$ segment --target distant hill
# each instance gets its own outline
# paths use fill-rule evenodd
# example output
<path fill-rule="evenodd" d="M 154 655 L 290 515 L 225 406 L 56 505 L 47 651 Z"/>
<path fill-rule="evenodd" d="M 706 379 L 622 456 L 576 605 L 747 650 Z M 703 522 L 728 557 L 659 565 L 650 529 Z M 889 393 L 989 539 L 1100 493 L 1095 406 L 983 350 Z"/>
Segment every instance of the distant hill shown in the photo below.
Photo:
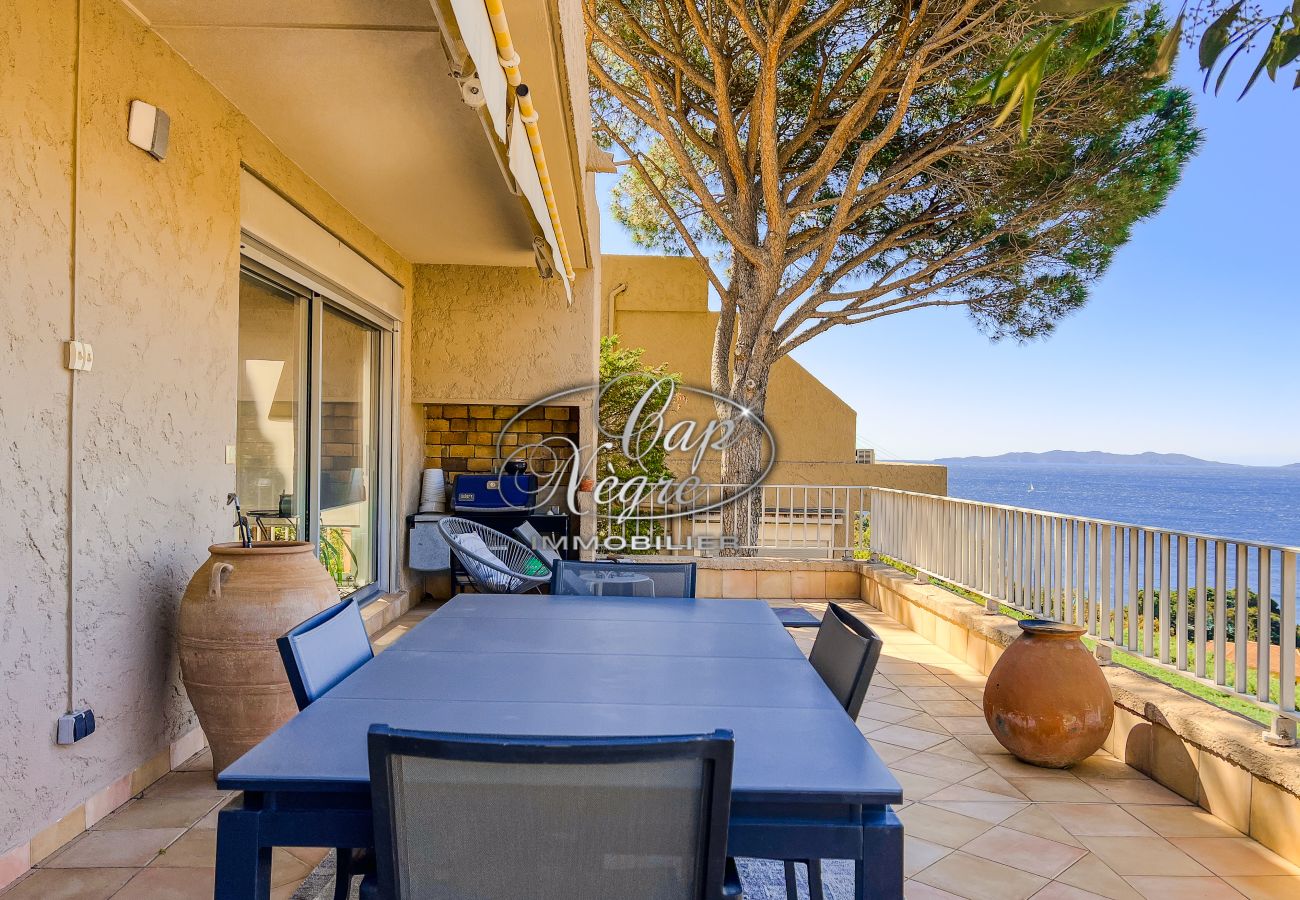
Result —
<path fill-rule="evenodd" d="M 1099 451 L 1077 451 L 1055 450 L 1043 452 L 1012 452 L 994 456 L 974 456 L 941 458 L 933 461 L 940 464 L 985 463 L 1064 465 L 1138 465 L 1180 467 L 1224 467 L 1241 468 L 1235 464 L 1206 460 L 1182 454 L 1147 452 L 1132 454 L 1122 454 Z"/>

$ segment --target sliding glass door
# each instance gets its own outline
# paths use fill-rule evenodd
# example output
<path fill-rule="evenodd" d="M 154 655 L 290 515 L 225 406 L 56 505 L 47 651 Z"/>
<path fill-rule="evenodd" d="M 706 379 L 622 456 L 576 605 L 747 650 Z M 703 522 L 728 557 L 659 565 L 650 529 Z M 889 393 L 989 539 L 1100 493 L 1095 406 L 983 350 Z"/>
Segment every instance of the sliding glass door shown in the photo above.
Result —
<path fill-rule="evenodd" d="M 288 279 L 252 266 L 241 272 L 239 334 L 240 379 L 236 453 L 236 488 L 257 540 L 312 540 L 320 557 L 344 597 L 381 582 L 381 474 L 384 331 Z"/>

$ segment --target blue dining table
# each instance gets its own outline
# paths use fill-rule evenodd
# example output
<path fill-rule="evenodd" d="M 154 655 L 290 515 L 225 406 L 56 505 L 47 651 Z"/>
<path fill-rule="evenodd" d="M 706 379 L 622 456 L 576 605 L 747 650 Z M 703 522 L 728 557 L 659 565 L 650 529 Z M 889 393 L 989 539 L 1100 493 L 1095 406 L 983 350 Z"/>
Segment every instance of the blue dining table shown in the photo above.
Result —
<path fill-rule="evenodd" d="M 411 729 L 494 735 L 619 736 L 703 733 L 729 728 L 736 736 L 728 851 L 731 856 L 776 859 L 854 859 L 857 897 L 903 898 L 903 828 L 890 806 L 902 801 L 902 789 L 818 676 L 765 601 L 673 598 L 605 598 L 528 595 L 461 595 L 443 606 L 223 771 L 216 778 L 221 789 L 243 791 L 218 814 L 216 900 L 259 900 L 270 896 L 271 849 L 278 846 L 367 847 L 373 845 L 366 732 L 373 723 Z"/>

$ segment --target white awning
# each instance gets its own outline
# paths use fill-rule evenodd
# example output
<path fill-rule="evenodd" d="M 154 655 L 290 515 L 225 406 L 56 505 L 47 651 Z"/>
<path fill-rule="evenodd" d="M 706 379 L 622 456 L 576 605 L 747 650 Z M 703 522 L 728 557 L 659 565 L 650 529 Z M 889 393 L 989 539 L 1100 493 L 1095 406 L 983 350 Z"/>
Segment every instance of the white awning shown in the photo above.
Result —
<path fill-rule="evenodd" d="M 572 304 L 572 286 L 565 272 L 565 263 L 559 245 L 525 124 L 517 106 L 511 121 L 511 135 L 508 143 L 509 167 L 521 192 L 540 227 L 550 249 L 555 275 L 564 286 L 568 301 Z"/>
<path fill-rule="evenodd" d="M 462 39 L 474 64 L 483 93 L 490 118 L 498 138 L 503 144 L 507 143 L 507 103 L 508 89 L 507 80 L 500 62 L 494 31 L 483 0 L 449 0 Z"/>

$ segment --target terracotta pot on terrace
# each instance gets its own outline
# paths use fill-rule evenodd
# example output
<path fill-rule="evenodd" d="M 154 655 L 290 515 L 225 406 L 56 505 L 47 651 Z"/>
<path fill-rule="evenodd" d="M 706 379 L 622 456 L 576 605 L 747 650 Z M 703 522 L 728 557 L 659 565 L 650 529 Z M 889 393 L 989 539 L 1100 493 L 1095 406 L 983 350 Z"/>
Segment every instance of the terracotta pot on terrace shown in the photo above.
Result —
<path fill-rule="evenodd" d="M 1033 619 L 1019 622 L 1022 633 L 1005 651 L 988 676 L 983 702 L 985 717 L 994 736 L 1012 754 L 1026 763 L 1049 768 L 1068 768 L 1093 754 L 1101 747 L 1112 726 L 1114 707 L 1109 686 L 1095 659 L 1078 638 L 1086 631 L 1085 627 Z"/>
<path fill-rule="evenodd" d="M 214 772 L 218 773 L 294 715 L 297 709 L 275 641 L 289 628 L 339 600 L 337 586 L 313 553 L 312 543 L 297 541 L 255 543 L 250 549 L 233 542 L 210 546 L 210 556 L 194 574 L 180 604 L 179 653 L 183 683 L 213 752 Z"/>

